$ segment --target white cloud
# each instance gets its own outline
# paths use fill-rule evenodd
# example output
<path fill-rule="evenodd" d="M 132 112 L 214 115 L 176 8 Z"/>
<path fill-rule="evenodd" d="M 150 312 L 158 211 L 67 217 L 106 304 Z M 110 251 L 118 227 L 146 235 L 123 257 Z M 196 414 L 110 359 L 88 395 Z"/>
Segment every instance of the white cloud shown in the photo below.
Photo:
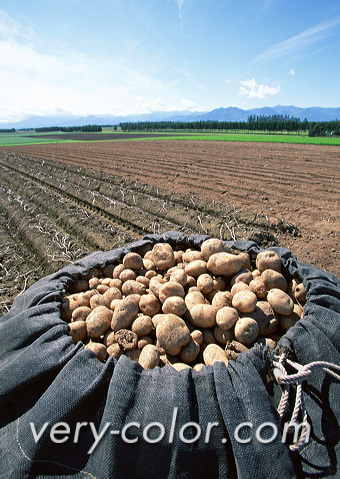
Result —
<path fill-rule="evenodd" d="M 225 81 L 224 79 L 224 83 L 228 84 L 232 82 L 231 81 L 230 79 L 226 79 Z"/>
<path fill-rule="evenodd" d="M 298 34 L 272 46 L 253 59 L 253 62 L 266 62 L 292 53 L 293 52 L 295 53 L 324 38 L 330 34 L 330 30 L 340 24 L 340 18 L 323 22 L 303 31 Z"/>
<path fill-rule="evenodd" d="M 32 40 L 36 37 L 36 33 L 33 28 L 28 25 L 24 25 L 20 22 L 12 17 L 4 10 L 0 10 L 0 38 L 11 38 L 16 37 L 20 39 Z"/>
<path fill-rule="evenodd" d="M 254 98 L 265 99 L 280 92 L 280 87 L 279 85 L 275 87 L 270 87 L 267 85 L 262 84 L 258 84 L 254 78 L 250 80 L 240 81 L 241 85 L 239 89 L 239 95 L 245 96 L 249 98 Z"/>
<path fill-rule="evenodd" d="M 42 46 L 38 38 L 34 40 L 35 33 L 31 31 L 26 37 L 24 26 L 7 16 L 1 11 L 0 22 L 0 122 L 12 122 L 37 115 L 73 114 L 77 115 L 100 114 L 130 114 L 154 111 L 170 103 L 166 98 L 171 94 L 171 84 L 163 82 L 149 74 L 146 68 L 132 67 L 125 58 L 118 53 L 109 58 L 102 59 L 68 50 L 67 55 L 63 52 L 51 54 L 47 51 L 42 51 Z M 175 96 L 171 102 L 174 109 L 193 108 L 193 104 L 188 100 L 183 100 Z"/>
<path fill-rule="evenodd" d="M 175 0 L 177 4 L 178 8 L 178 13 L 180 22 L 182 23 L 183 19 L 182 14 L 182 9 L 184 4 L 184 0 Z"/>
<path fill-rule="evenodd" d="M 294 69 L 291 69 L 288 71 L 289 75 L 295 76 L 295 74 L 296 74 Z"/>

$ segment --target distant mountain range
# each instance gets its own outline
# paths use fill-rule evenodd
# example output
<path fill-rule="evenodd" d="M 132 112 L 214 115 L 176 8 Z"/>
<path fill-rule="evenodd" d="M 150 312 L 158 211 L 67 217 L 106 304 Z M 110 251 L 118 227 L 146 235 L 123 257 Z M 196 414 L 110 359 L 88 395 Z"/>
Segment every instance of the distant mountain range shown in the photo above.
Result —
<path fill-rule="evenodd" d="M 120 116 L 104 115 L 92 115 L 84 117 L 71 116 L 37 116 L 17 122 L 8 123 L 0 123 L 0 128 L 13 128 L 18 129 L 57 126 L 81 126 L 89 124 L 106 125 L 117 125 L 121 122 L 150 121 L 206 121 L 210 120 L 221 121 L 246 121 L 250 115 L 262 115 L 266 116 L 277 115 L 286 115 L 304 120 L 305 118 L 309 121 L 325 121 L 340 120 L 340 107 L 334 108 L 312 107 L 306 108 L 302 108 L 294 106 L 283 106 L 279 105 L 274 107 L 267 107 L 244 110 L 236 107 L 220 108 L 207 112 L 178 111 L 166 112 L 157 112 L 146 114 Z"/>

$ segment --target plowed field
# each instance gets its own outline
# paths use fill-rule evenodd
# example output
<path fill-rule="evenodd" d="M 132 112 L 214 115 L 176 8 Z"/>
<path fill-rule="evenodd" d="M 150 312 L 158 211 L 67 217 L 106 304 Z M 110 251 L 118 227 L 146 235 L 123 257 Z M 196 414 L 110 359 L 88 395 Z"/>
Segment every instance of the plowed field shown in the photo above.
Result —
<path fill-rule="evenodd" d="M 55 269 L 95 249 L 110 249 L 147 233 L 177 229 L 187 233 L 207 233 L 227 239 L 258 239 L 262 246 L 277 244 L 292 250 L 299 260 L 339 275 L 339 258 L 340 148 L 332 146 L 298 145 L 265 143 L 211 142 L 158 140 L 142 141 L 128 142 L 98 142 L 4 147 L 0 149 L 0 161 L 2 184 L 0 211 L 3 216 L 3 224 L 12 235 L 20 231 L 20 237 L 33 255 L 33 243 L 37 245 L 40 263 L 49 267 L 38 271 L 38 276 L 51 269 L 51 257 Z M 25 214 L 31 229 L 22 228 L 21 214 Z M 11 270 L 7 262 L 6 271 Z M 39 249 L 43 243 L 45 250 Z"/>

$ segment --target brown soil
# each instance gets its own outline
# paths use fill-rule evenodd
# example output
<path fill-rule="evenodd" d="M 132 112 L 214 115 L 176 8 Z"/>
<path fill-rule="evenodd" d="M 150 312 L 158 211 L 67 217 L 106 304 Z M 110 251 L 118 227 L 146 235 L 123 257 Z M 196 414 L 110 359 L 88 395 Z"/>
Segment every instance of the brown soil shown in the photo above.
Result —
<path fill-rule="evenodd" d="M 53 160 L 106 172 L 170 190 L 221 202 L 241 210 L 264 215 L 276 222 L 280 219 L 299 228 L 301 236 L 294 237 L 284 232 L 279 237 L 281 246 L 291 249 L 300 261 L 314 265 L 339 276 L 339 258 L 340 148 L 335 146 L 300 145 L 264 143 L 178 141 L 151 141 L 78 143 L 4 147 L 0 151 L 9 151 Z"/>
<path fill-rule="evenodd" d="M 92 141 L 117 140 L 125 140 L 147 138 L 171 137 L 172 136 L 184 136 L 184 134 L 158 133 L 159 134 L 127 133 L 112 133 L 114 134 L 107 133 L 103 134 L 93 133 L 66 133 L 68 134 L 32 135 L 26 135 L 31 138 L 55 139 L 64 140 L 87 141 Z"/>

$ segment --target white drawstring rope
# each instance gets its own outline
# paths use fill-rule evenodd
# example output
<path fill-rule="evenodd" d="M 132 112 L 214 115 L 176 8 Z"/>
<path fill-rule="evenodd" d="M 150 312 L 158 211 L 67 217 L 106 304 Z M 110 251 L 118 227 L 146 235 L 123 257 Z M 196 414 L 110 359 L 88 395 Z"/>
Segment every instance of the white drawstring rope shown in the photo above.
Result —
<path fill-rule="evenodd" d="M 337 380 L 340 381 L 340 366 L 335 364 L 323 361 L 315 361 L 303 366 L 288 359 L 285 352 L 281 356 L 276 357 L 277 361 L 273 361 L 274 371 L 274 375 L 277 381 L 282 387 L 282 395 L 277 410 L 281 420 L 282 420 L 289 405 L 289 392 L 291 386 L 296 385 L 296 391 L 295 402 L 292 416 L 288 424 L 288 428 L 296 423 L 300 411 L 303 418 L 303 427 L 302 427 L 300 436 L 295 444 L 291 444 L 289 447 L 291 451 L 299 451 L 305 443 L 306 438 L 309 428 L 304 425 L 307 424 L 308 417 L 304 402 L 302 383 L 316 370 L 321 368 Z M 294 374 L 288 375 L 284 365 L 288 364 L 299 372 Z"/>

